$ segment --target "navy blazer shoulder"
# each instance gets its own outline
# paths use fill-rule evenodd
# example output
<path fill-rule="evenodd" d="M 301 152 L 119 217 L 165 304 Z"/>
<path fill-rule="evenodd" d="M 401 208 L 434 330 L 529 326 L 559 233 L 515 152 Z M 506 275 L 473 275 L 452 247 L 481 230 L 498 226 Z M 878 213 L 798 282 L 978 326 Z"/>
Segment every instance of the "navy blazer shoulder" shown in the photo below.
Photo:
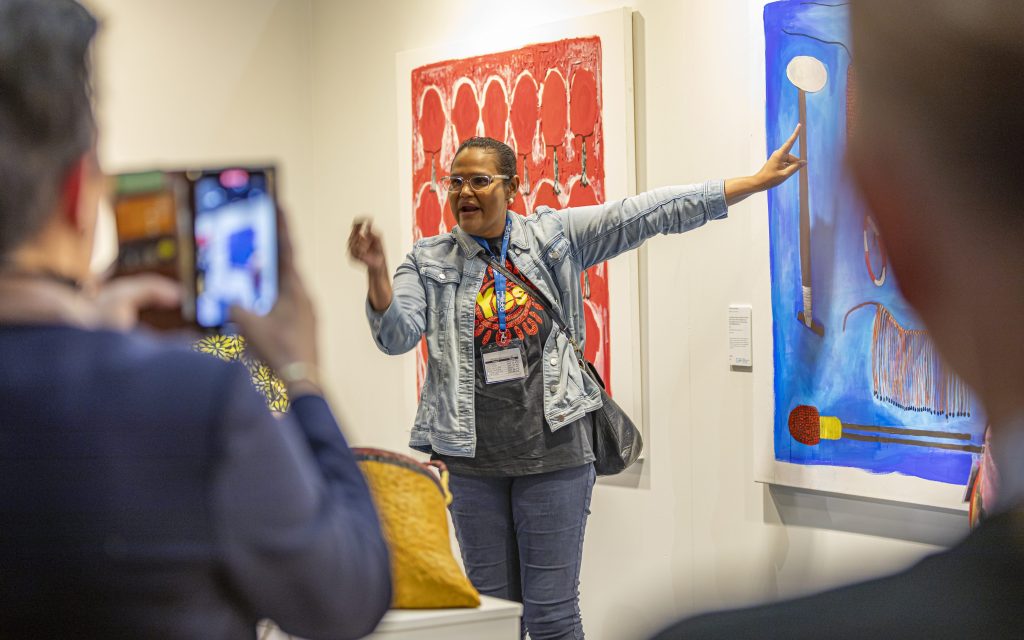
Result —
<path fill-rule="evenodd" d="M 250 382 L 246 368 L 193 352 L 188 344 L 142 335 L 49 326 L 0 327 L 0 613 L 0 636 L 46 637 L 73 629 L 87 635 L 150 637 L 254 637 L 256 620 L 270 616 L 302 633 L 348 637 L 369 631 L 387 608 L 390 595 L 387 553 L 366 485 L 326 404 L 319 398 L 297 402 L 291 418 L 274 420 Z M 357 589 L 344 582 L 346 571 L 364 584 L 352 596 L 363 612 L 323 604 Z M 294 587 L 310 585 L 304 595 L 273 585 L 275 576 Z"/>

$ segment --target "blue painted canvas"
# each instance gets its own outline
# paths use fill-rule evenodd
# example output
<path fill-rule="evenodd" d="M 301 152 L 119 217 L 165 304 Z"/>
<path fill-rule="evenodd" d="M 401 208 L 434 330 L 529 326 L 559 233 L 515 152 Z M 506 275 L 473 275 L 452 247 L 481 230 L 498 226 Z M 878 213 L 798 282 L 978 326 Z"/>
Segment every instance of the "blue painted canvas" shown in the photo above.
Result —
<path fill-rule="evenodd" d="M 767 149 L 779 148 L 800 121 L 804 128 L 793 152 L 809 162 L 799 176 L 769 192 L 771 272 L 775 379 L 774 451 L 776 460 L 798 464 L 852 467 L 875 473 L 896 473 L 948 484 L 966 484 L 983 439 L 984 419 L 971 392 L 939 359 L 919 320 L 901 297 L 885 257 L 884 244 L 843 172 L 843 154 L 849 133 L 856 125 L 856 69 L 850 51 L 847 5 L 787 0 L 765 6 Z"/>

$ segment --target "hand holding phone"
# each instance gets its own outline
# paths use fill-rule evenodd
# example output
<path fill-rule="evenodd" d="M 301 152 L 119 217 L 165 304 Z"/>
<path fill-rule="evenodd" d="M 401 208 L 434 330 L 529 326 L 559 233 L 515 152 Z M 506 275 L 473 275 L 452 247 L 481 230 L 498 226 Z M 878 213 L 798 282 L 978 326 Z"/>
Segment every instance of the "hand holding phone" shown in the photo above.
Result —
<path fill-rule="evenodd" d="M 239 307 L 231 307 L 230 312 L 231 321 L 237 325 L 258 357 L 265 362 L 283 378 L 292 397 L 320 393 L 317 371 L 318 366 L 317 325 L 313 304 L 295 267 L 292 245 L 285 216 L 278 215 L 280 281 L 280 289 L 277 301 L 270 313 L 261 316 Z M 292 375 L 292 371 L 299 371 L 298 375 Z"/>
<path fill-rule="evenodd" d="M 182 299 L 182 288 L 179 282 L 155 273 L 142 273 L 135 275 L 118 277 L 108 281 L 95 283 L 92 293 L 96 308 L 98 324 L 105 328 L 121 331 L 128 331 L 136 327 L 142 317 L 149 313 L 178 312 Z"/>

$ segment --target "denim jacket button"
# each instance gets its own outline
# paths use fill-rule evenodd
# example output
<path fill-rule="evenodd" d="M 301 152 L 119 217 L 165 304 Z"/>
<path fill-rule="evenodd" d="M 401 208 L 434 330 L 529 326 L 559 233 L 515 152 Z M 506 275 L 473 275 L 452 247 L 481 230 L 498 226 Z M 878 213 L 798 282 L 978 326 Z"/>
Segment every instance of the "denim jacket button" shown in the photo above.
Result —
<path fill-rule="evenodd" d="M 442 272 L 438 274 L 438 278 L 441 280 L 445 280 L 446 278 L 446 274 Z"/>
<path fill-rule="evenodd" d="M 557 357 L 551 357 L 549 361 L 550 365 L 554 366 L 557 365 L 558 361 Z"/>
<path fill-rule="evenodd" d="M 516 249 L 515 247 L 515 254 L 517 255 L 521 255 L 521 249 L 517 247 Z"/>
<path fill-rule="evenodd" d="M 557 393 L 558 389 L 558 386 L 553 384 L 549 388 L 550 392 L 553 394 Z"/>

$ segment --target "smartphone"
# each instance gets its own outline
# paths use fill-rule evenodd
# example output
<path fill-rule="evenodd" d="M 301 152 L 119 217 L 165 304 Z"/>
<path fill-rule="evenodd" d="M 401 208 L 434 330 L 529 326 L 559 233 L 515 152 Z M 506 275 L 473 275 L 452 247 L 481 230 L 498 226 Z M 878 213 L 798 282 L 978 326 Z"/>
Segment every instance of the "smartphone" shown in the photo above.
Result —
<path fill-rule="evenodd" d="M 184 283 L 191 281 L 193 272 L 190 233 L 186 223 L 190 216 L 187 201 L 187 182 L 182 172 L 147 171 L 113 175 L 112 194 L 112 206 L 118 238 L 118 255 L 114 267 L 114 277 L 135 275 L 147 272 L 153 272 Z M 181 307 L 172 309 L 149 309 L 140 311 L 140 322 L 158 329 L 176 329 L 191 325 L 190 318 L 194 315 L 191 296 L 186 292 Z"/>
<path fill-rule="evenodd" d="M 228 310 L 234 304 L 260 315 L 268 313 L 277 301 L 279 286 L 278 212 L 273 168 L 237 168 L 191 171 L 186 174 L 190 185 L 194 263 L 195 321 L 200 328 L 218 330 L 228 325 Z"/>

